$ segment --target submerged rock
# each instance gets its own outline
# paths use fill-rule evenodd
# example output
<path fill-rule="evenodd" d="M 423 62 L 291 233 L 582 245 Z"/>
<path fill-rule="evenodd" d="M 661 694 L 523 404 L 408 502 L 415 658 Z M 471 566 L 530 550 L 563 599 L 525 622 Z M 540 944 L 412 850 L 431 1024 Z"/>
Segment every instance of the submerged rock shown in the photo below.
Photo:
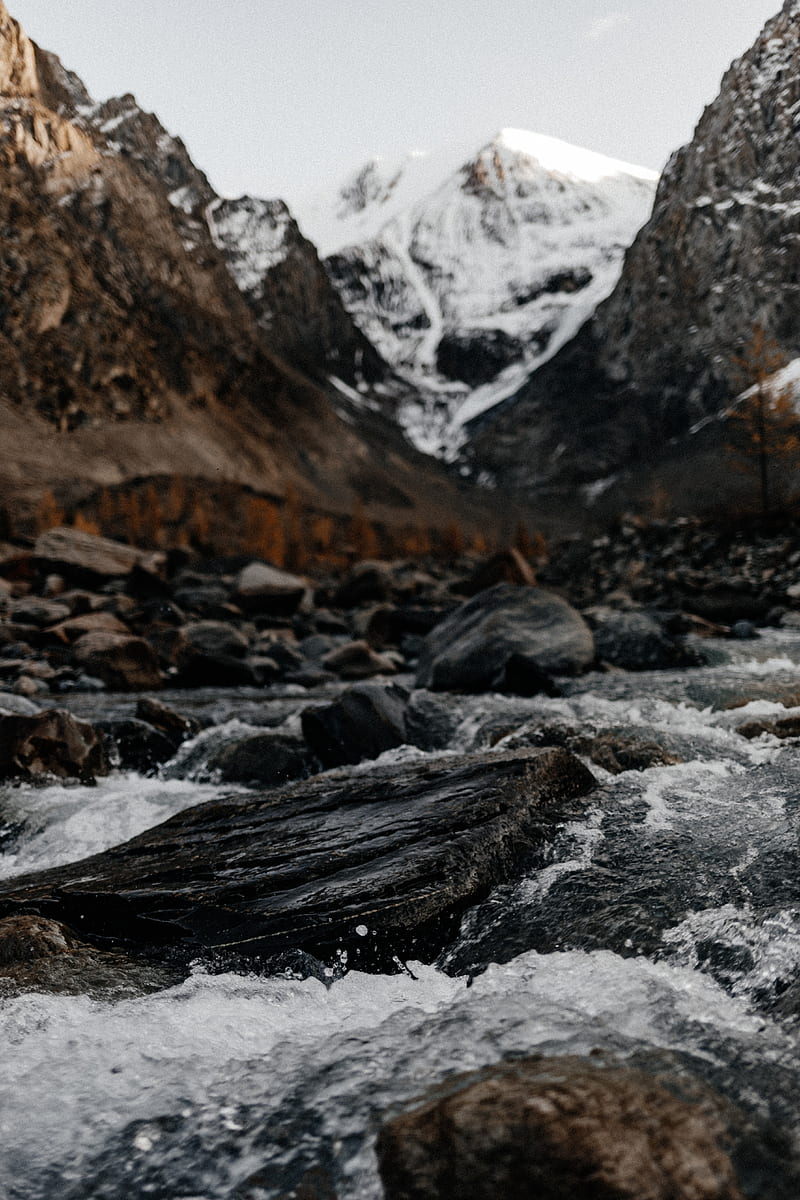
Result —
<path fill-rule="evenodd" d="M 76 778 L 90 783 L 98 775 L 107 773 L 108 767 L 105 752 L 101 740 L 93 727 L 64 710 L 50 709 L 33 715 L 0 715 L 0 778 L 18 778 L 32 780 L 47 775 L 62 778 Z"/>
<path fill-rule="evenodd" d="M 537 678 L 559 674 L 576 674 L 588 668 L 594 658 L 594 642 L 590 629 L 577 611 L 557 595 L 542 589 L 499 584 L 464 604 L 433 629 L 426 639 L 420 657 L 416 680 L 417 686 L 437 690 L 483 691 L 501 687 L 510 661 L 514 660 L 514 675 L 519 676 L 526 664 Z"/>
<path fill-rule="evenodd" d="M 725 1143 L 726 1127 L 710 1101 L 700 1103 L 684 1100 L 648 1075 L 625 1067 L 601 1068 L 577 1057 L 554 1057 L 503 1063 L 444 1084 L 426 1104 L 385 1124 L 378 1137 L 377 1150 L 386 1200 L 533 1200 L 713 1200 L 743 1200 Z"/>
<path fill-rule="evenodd" d="M 11 964 L 26 963 L 40 959 L 69 953 L 81 943 L 65 925 L 57 921 L 34 915 L 23 915 L 0 920 L 0 966 L 5 967 Z"/>
<path fill-rule="evenodd" d="M 322 776 L 256 796 L 237 795 L 192 808 L 126 843 L 79 863 L 0 883 L 0 915 L 34 911 L 65 921 L 86 939 L 177 955 L 185 961 L 207 951 L 228 958 L 266 956 L 297 948 L 330 960 L 347 951 L 350 965 L 379 970 L 396 969 L 396 958 L 433 958 L 452 936 L 465 909 L 519 869 L 532 849 L 552 835 L 559 819 L 595 786 L 593 776 L 576 758 L 561 749 L 539 752 L 498 753 L 384 768 L 350 778 Z"/>
<path fill-rule="evenodd" d="M 769 734 L 781 739 L 795 738 L 800 737 L 800 714 L 783 718 L 755 720 L 741 724 L 737 728 L 737 732 L 745 738 L 753 739 L 763 734 Z"/>

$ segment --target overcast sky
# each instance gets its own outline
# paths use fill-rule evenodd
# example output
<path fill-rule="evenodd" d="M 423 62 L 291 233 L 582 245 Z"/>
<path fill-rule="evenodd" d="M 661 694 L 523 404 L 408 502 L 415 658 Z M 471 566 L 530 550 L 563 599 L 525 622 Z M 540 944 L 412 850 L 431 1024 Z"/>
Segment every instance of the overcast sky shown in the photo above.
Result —
<path fill-rule="evenodd" d="M 765 20 L 781 7 L 778 0 L 276 0 L 5 0 L 31 36 L 79 73 L 96 99 L 132 90 L 143 107 L 156 112 L 170 131 L 181 135 L 196 161 L 223 194 L 250 193 L 289 200 L 326 190 L 371 156 L 457 143 L 478 147 L 504 125 L 552 135 L 631 162 L 660 169 L 673 149 L 688 140 L 704 105 L 714 99 L 726 66 L 753 42 Z"/>

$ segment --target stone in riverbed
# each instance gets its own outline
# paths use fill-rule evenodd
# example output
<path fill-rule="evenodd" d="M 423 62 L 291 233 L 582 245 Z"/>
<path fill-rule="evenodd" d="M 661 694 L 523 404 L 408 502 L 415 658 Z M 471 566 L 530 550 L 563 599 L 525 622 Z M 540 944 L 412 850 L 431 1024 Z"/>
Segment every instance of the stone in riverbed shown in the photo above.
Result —
<path fill-rule="evenodd" d="M 193 718 L 181 714 L 162 703 L 150 697 L 143 697 L 138 700 L 135 712 L 136 719 L 147 723 L 170 738 L 176 748 L 184 741 L 194 736 L 199 732 L 201 727 L 199 722 Z"/>
<path fill-rule="evenodd" d="M 381 674 L 395 674 L 397 669 L 393 661 L 388 656 L 377 654 L 364 639 L 347 643 L 332 650 L 322 658 L 321 664 L 324 669 L 336 673 L 340 678 L 348 680 L 364 679 Z"/>
<path fill-rule="evenodd" d="M 59 922 L 35 915 L 21 915 L 0 920 L 0 966 L 30 962 L 43 958 L 71 953 L 76 946 L 81 944 L 68 928 Z"/>
<path fill-rule="evenodd" d="M 282 616 L 294 614 L 302 603 L 308 585 L 303 579 L 263 562 L 254 561 L 244 568 L 236 579 L 233 600 L 245 612 Z"/>
<path fill-rule="evenodd" d="M 127 718 L 96 721 L 96 728 L 105 736 L 115 749 L 121 769 L 146 773 L 173 757 L 176 747 L 173 740 L 157 729 L 142 720 Z"/>
<path fill-rule="evenodd" d="M 65 604 L 51 600 L 28 596 L 14 602 L 11 608 L 11 618 L 14 622 L 32 625 L 43 628 L 64 621 L 70 617 L 70 608 Z"/>
<path fill-rule="evenodd" d="M 203 951 L 234 957 L 267 956 L 298 949 L 329 960 L 346 949 L 352 966 L 383 971 L 396 969 L 395 957 L 433 959 L 454 933 L 464 910 L 521 868 L 533 848 L 541 845 L 594 786 L 594 778 L 576 758 L 558 749 L 541 752 L 497 753 L 385 767 L 348 778 L 322 776 L 257 795 L 232 795 L 185 811 L 127 843 L 76 864 L 0 882 L 0 916 L 33 909 L 71 925 L 81 937 L 176 955 L 186 962 Z"/>
<path fill-rule="evenodd" d="M 306 745 L 302 741 L 272 733 L 257 734 L 221 748 L 211 756 L 208 762 L 209 771 L 218 772 L 222 782 L 238 782 L 252 785 L 275 786 L 303 778 L 311 774 L 312 758 Z"/>
<path fill-rule="evenodd" d="M 580 673 L 594 660 L 594 642 L 591 632 L 580 614 L 559 596 L 542 589 L 501 584 L 478 595 L 460 607 L 432 630 L 425 641 L 418 665 L 416 686 L 429 689 L 479 692 L 501 687 L 510 660 L 515 659 L 517 673 L 525 663 L 540 676 Z"/>
<path fill-rule="evenodd" d="M 644 612 L 614 613 L 599 624 L 594 633 L 597 657 L 609 664 L 627 670 L 658 670 L 679 666 L 696 665 L 697 659 L 687 652 L 682 643 L 669 635 L 660 623 L 649 614 Z"/>
<path fill-rule="evenodd" d="M 101 584 L 117 578 L 128 578 L 137 567 L 157 575 L 163 570 L 165 559 L 164 554 L 147 552 L 72 528 L 62 527 L 47 531 L 37 539 L 34 550 L 34 562 L 41 575 L 58 573 L 70 581 L 89 586 Z"/>
<path fill-rule="evenodd" d="M 96 611 L 87 613 L 61 621 L 48 629 L 48 633 L 66 643 L 73 643 L 85 634 L 97 632 L 113 633 L 122 636 L 130 636 L 130 629 L 112 613 L 107 611 Z"/>
<path fill-rule="evenodd" d="M 350 609 L 366 603 L 381 602 L 391 597 L 394 581 L 394 574 L 390 563 L 366 560 L 355 565 L 336 590 L 333 596 L 333 603 L 336 608 Z"/>
<path fill-rule="evenodd" d="M 88 674 L 102 680 L 111 690 L 128 691 L 147 691 L 161 689 L 162 677 L 155 651 L 144 639 L 108 632 L 97 631 L 82 635 L 72 646 L 73 661 Z"/>
<path fill-rule="evenodd" d="M 407 740 L 405 717 L 408 693 L 400 687 L 374 684 L 361 684 L 350 689 L 330 705 L 307 708 L 301 716 L 303 732 L 309 746 L 324 767 L 354 764 L 366 759 L 374 759 L 384 752 L 404 744 Z"/>
<path fill-rule="evenodd" d="M 443 1084 L 427 1103 L 386 1123 L 378 1136 L 377 1151 L 386 1200 L 535 1200 L 744 1200 L 725 1144 L 727 1129 L 718 1108 L 706 1092 L 700 1102 L 684 1100 L 647 1074 L 625 1067 L 601 1067 L 578 1057 L 549 1057 L 502 1063 Z"/>
<path fill-rule="evenodd" d="M 76 778 L 88 783 L 108 770 L 105 752 L 100 739 L 92 726 L 75 718 L 66 710 L 50 709 L 31 715 L 0 715 L 0 778 L 19 778 L 31 780 L 45 776 L 56 776 L 60 778 Z"/>
<path fill-rule="evenodd" d="M 800 716 L 795 715 L 783 718 L 758 720 L 743 723 L 737 727 L 737 732 L 745 738 L 753 739 L 763 734 L 769 734 L 781 739 L 795 738 L 800 737 Z"/>

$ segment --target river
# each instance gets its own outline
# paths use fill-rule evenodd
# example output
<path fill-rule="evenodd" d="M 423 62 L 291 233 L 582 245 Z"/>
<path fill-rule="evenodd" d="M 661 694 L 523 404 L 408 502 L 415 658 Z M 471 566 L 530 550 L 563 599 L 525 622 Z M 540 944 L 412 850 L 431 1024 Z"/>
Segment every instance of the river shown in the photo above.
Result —
<path fill-rule="evenodd" d="M 200 961 L 185 981 L 144 994 L 130 986 L 78 994 L 0 991 L 0 1195 L 5 1200 L 139 1200 L 265 1200 L 298 1194 L 301 1185 L 340 1200 L 377 1200 L 381 1195 L 373 1146 L 381 1119 L 449 1074 L 524 1053 L 585 1054 L 593 1050 L 692 1071 L 776 1131 L 778 1160 L 800 1163 L 800 845 L 800 749 L 795 741 L 743 738 L 735 728 L 745 720 L 789 715 L 770 695 L 800 687 L 800 636 L 769 631 L 755 642 L 709 644 L 716 665 L 676 672 L 595 674 L 568 682 L 561 698 L 468 697 L 457 701 L 460 723 L 453 750 L 515 746 L 542 724 L 613 730 L 657 742 L 681 762 L 613 776 L 593 765 L 600 785 L 581 814 L 565 822 L 522 879 L 498 889 L 464 918 L 458 938 L 434 965 L 408 964 L 394 976 L 370 976 L 342 968 L 328 977 L 299 979 L 212 972 Z M 210 746 L 253 725 L 295 720 L 303 695 L 186 694 L 163 697 L 185 712 L 209 712 L 217 722 L 155 779 L 116 772 L 96 786 L 7 787 L 0 791 L 0 878 L 68 862 L 127 839 L 184 808 L 223 793 L 202 769 Z M 68 703 L 86 716 L 128 710 L 129 698 L 75 696 Z M 763 1197 L 797 1199 L 779 1163 Z M 383 757 L 403 759 L 420 753 L 405 748 Z"/>

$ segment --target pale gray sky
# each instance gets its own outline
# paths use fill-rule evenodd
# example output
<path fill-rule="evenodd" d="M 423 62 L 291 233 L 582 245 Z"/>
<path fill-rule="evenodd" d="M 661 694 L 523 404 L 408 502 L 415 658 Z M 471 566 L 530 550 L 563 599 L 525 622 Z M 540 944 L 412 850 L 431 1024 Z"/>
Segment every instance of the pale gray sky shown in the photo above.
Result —
<path fill-rule="evenodd" d="M 515 126 L 558 137 L 631 162 L 660 169 L 670 152 L 689 138 L 704 105 L 714 98 L 727 65 L 753 42 L 765 20 L 780 8 L 779 0 L 67 0 L 5 0 L 32 37 L 79 73 L 97 99 L 132 90 L 142 106 L 157 113 L 169 130 L 182 136 L 197 162 L 223 194 L 250 193 L 289 200 L 331 187 L 369 157 L 456 142 L 478 147 L 502 126 Z"/>

